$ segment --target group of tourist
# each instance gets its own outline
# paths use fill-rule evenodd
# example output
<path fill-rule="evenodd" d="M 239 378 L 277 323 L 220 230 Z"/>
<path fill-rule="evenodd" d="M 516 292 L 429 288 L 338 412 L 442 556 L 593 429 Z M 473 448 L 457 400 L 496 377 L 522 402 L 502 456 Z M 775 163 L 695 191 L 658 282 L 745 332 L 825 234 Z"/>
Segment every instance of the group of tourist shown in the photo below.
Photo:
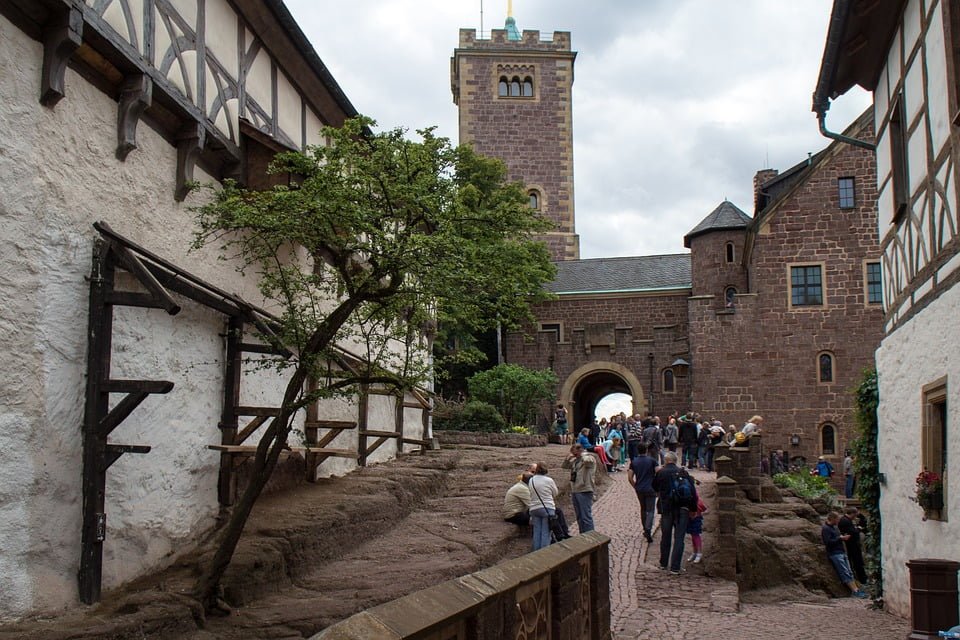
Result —
<path fill-rule="evenodd" d="M 853 596 L 859 598 L 867 598 L 868 594 L 861 587 L 866 584 L 867 579 L 860 540 L 861 534 L 865 527 L 865 519 L 855 506 L 846 506 L 843 517 L 833 510 L 828 514 L 821 530 L 821 537 L 828 557 L 842 583 L 849 588 Z"/>
<path fill-rule="evenodd" d="M 749 446 L 751 437 L 761 432 L 763 416 L 753 416 L 738 430 L 693 413 L 670 415 L 664 423 L 658 416 L 628 416 L 621 414 L 593 421 L 591 426 L 580 429 L 561 467 L 570 473 L 572 503 L 580 534 L 594 530 L 592 509 L 595 475 L 600 468 L 614 473 L 627 465 L 627 480 L 634 489 L 640 506 L 640 523 L 644 539 L 652 544 L 655 514 L 660 513 L 659 569 L 681 574 L 686 536 L 690 534 L 693 550 L 687 562 L 702 562 L 703 515 L 707 508 L 696 490 L 697 481 L 688 473 L 690 469 L 713 470 L 714 450 L 722 444 Z M 563 514 L 558 505 L 559 489 L 543 463 L 534 463 L 506 493 L 503 516 L 505 520 L 520 525 L 532 524 L 533 532 L 532 549 L 538 550 L 567 535 Z M 860 540 L 865 523 L 857 508 L 849 505 L 842 515 L 831 511 L 822 527 L 821 536 L 829 559 L 841 580 L 857 598 L 867 597 L 861 586 L 867 581 Z M 846 498 L 852 497 L 853 456 L 847 450 L 843 466 Z M 568 434 L 566 409 L 558 404 L 556 428 L 558 436 L 562 427 L 564 439 Z M 826 477 L 834 475 L 832 466 L 822 455 L 812 473 Z M 786 465 L 782 455 L 774 455 L 770 464 L 778 471 L 785 471 Z"/>

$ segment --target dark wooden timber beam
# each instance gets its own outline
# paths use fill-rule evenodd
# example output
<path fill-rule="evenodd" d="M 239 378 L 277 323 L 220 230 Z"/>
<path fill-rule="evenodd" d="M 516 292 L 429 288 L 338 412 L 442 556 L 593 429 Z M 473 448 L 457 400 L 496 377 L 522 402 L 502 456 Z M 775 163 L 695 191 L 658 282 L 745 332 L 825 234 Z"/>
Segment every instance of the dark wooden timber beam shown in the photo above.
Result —
<path fill-rule="evenodd" d="M 137 126 L 144 111 L 152 105 L 152 97 L 153 83 L 147 74 L 135 74 L 125 79 L 120 95 L 118 105 L 118 122 L 117 127 L 118 145 L 116 151 L 116 157 L 121 161 L 125 160 L 129 153 L 137 148 L 136 135 Z"/>
<path fill-rule="evenodd" d="M 106 448 L 105 465 L 102 470 L 104 472 L 117 460 L 125 453 L 145 454 L 150 452 L 151 446 L 139 445 L 106 444 Z"/>
<path fill-rule="evenodd" d="M 180 203 L 185 199 L 192 187 L 195 166 L 204 146 L 206 138 L 206 131 L 202 123 L 196 122 L 185 126 L 177 136 L 177 158 L 175 200 Z"/>
<path fill-rule="evenodd" d="M 159 305 L 171 315 L 179 314 L 181 308 L 159 282 L 153 274 L 149 271 L 141 260 L 126 247 L 116 241 L 111 241 L 111 249 L 116 255 L 123 267 L 129 271 L 150 293 L 157 301 Z"/>
<path fill-rule="evenodd" d="M 65 73 L 70 58 L 82 42 L 83 20 L 82 11 L 74 6 L 53 13 L 43 32 L 43 42 L 44 48 L 42 68 L 40 104 L 52 108 L 65 96 Z"/>

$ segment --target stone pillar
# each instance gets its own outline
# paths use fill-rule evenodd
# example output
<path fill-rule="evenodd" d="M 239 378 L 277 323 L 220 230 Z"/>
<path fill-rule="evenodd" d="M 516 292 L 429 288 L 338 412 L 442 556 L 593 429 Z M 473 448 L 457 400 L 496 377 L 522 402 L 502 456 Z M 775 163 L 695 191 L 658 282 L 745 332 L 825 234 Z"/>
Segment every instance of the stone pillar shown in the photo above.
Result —
<path fill-rule="evenodd" d="M 737 482 L 728 476 L 724 475 L 717 478 L 716 482 L 717 492 L 718 526 L 718 550 L 716 562 L 711 563 L 711 570 L 718 577 L 732 581 L 736 580 L 736 553 L 737 545 L 736 536 L 737 520 L 736 495 Z"/>
<path fill-rule="evenodd" d="M 733 460 L 729 455 L 726 454 L 730 448 L 724 446 L 722 450 L 718 448 L 718 451 L 722 451 L 724 453 L 717 455 L 714 460 L 714 466 L 718 478 L 724 476 L 732 477 L 734 475 Z"/>
<path fill-rule="evenodd" d="M 729 454 L 733 461 L 733 468 L 731 477 L 735 480 L 751 501 L 760 501 L 762 496 L 761 485 L 760 460 L 761 452 L 761 439 L 760 435 L 754 435 L 750 440 L 750 445 L 741 447 L 733 446 L 729 447 Z"/>

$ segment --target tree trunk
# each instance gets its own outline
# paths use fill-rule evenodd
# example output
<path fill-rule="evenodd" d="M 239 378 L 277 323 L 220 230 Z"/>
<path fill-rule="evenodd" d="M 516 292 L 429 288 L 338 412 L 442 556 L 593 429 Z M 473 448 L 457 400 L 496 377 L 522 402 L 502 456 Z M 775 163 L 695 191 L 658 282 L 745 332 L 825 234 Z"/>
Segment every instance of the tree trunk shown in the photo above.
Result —
<path fill-rule="evenodd" d="M 219 608 L 217 593 L 219 584 L 231 560 L 253 507 L 275 468 L 281 452 L 286 446 L 293 416 L 298 408 L 297 403 L 307 377 L 309 365 L 324 348 L 331 342 L 350 315 L 364 300 L 360 297 L 343 301 L 316 329 L 300 353 L 300 361 L 286 387 L 280 412 L 269 424 L 260 440 L 254 458 L 250 482 L 231 512 L 228 522 L 218 535 L 217 548 L 212 560 L 202 571 L 195 584 L 195 592 L 206 612 Z"/>

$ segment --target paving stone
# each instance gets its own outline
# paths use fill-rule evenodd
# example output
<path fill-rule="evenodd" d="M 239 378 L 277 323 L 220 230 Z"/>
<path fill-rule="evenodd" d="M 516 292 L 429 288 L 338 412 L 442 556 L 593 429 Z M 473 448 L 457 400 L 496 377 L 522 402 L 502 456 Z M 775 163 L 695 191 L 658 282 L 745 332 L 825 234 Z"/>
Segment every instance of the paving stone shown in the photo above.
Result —
<path fill-rule="evenodd" d="M 877 640 L 901 640 L 911 632 L 907 620 L 870 608 L 870 603 L 852 598 L 834 599 L 821 604 L 786 602 L 775 604 L 740 604 L 736 583 L 706 575 L 704 564 L 684 565 L 685 572 L 678 576 L 658 570 L 660 534 L 658 517 L 653 543 L 649 545 L 643 540 L 639 504 L 624 472 L 610 475 L 611 484 L 594 505 L 594 519 L 598 530 L 610 537 L 611 624 L 615 640 L 666 638 L 680 640 L 765 640 L 776 639 L 819 640 L 831 636 Z M 716 494 L 713 473 L 692 471 L 708 504 Z M 707 527 L 704 533 L 704 553 L 723 553 L 713 546 L 712 532 Z M 690 556 L 689 539 L 685 556 Z"/>

